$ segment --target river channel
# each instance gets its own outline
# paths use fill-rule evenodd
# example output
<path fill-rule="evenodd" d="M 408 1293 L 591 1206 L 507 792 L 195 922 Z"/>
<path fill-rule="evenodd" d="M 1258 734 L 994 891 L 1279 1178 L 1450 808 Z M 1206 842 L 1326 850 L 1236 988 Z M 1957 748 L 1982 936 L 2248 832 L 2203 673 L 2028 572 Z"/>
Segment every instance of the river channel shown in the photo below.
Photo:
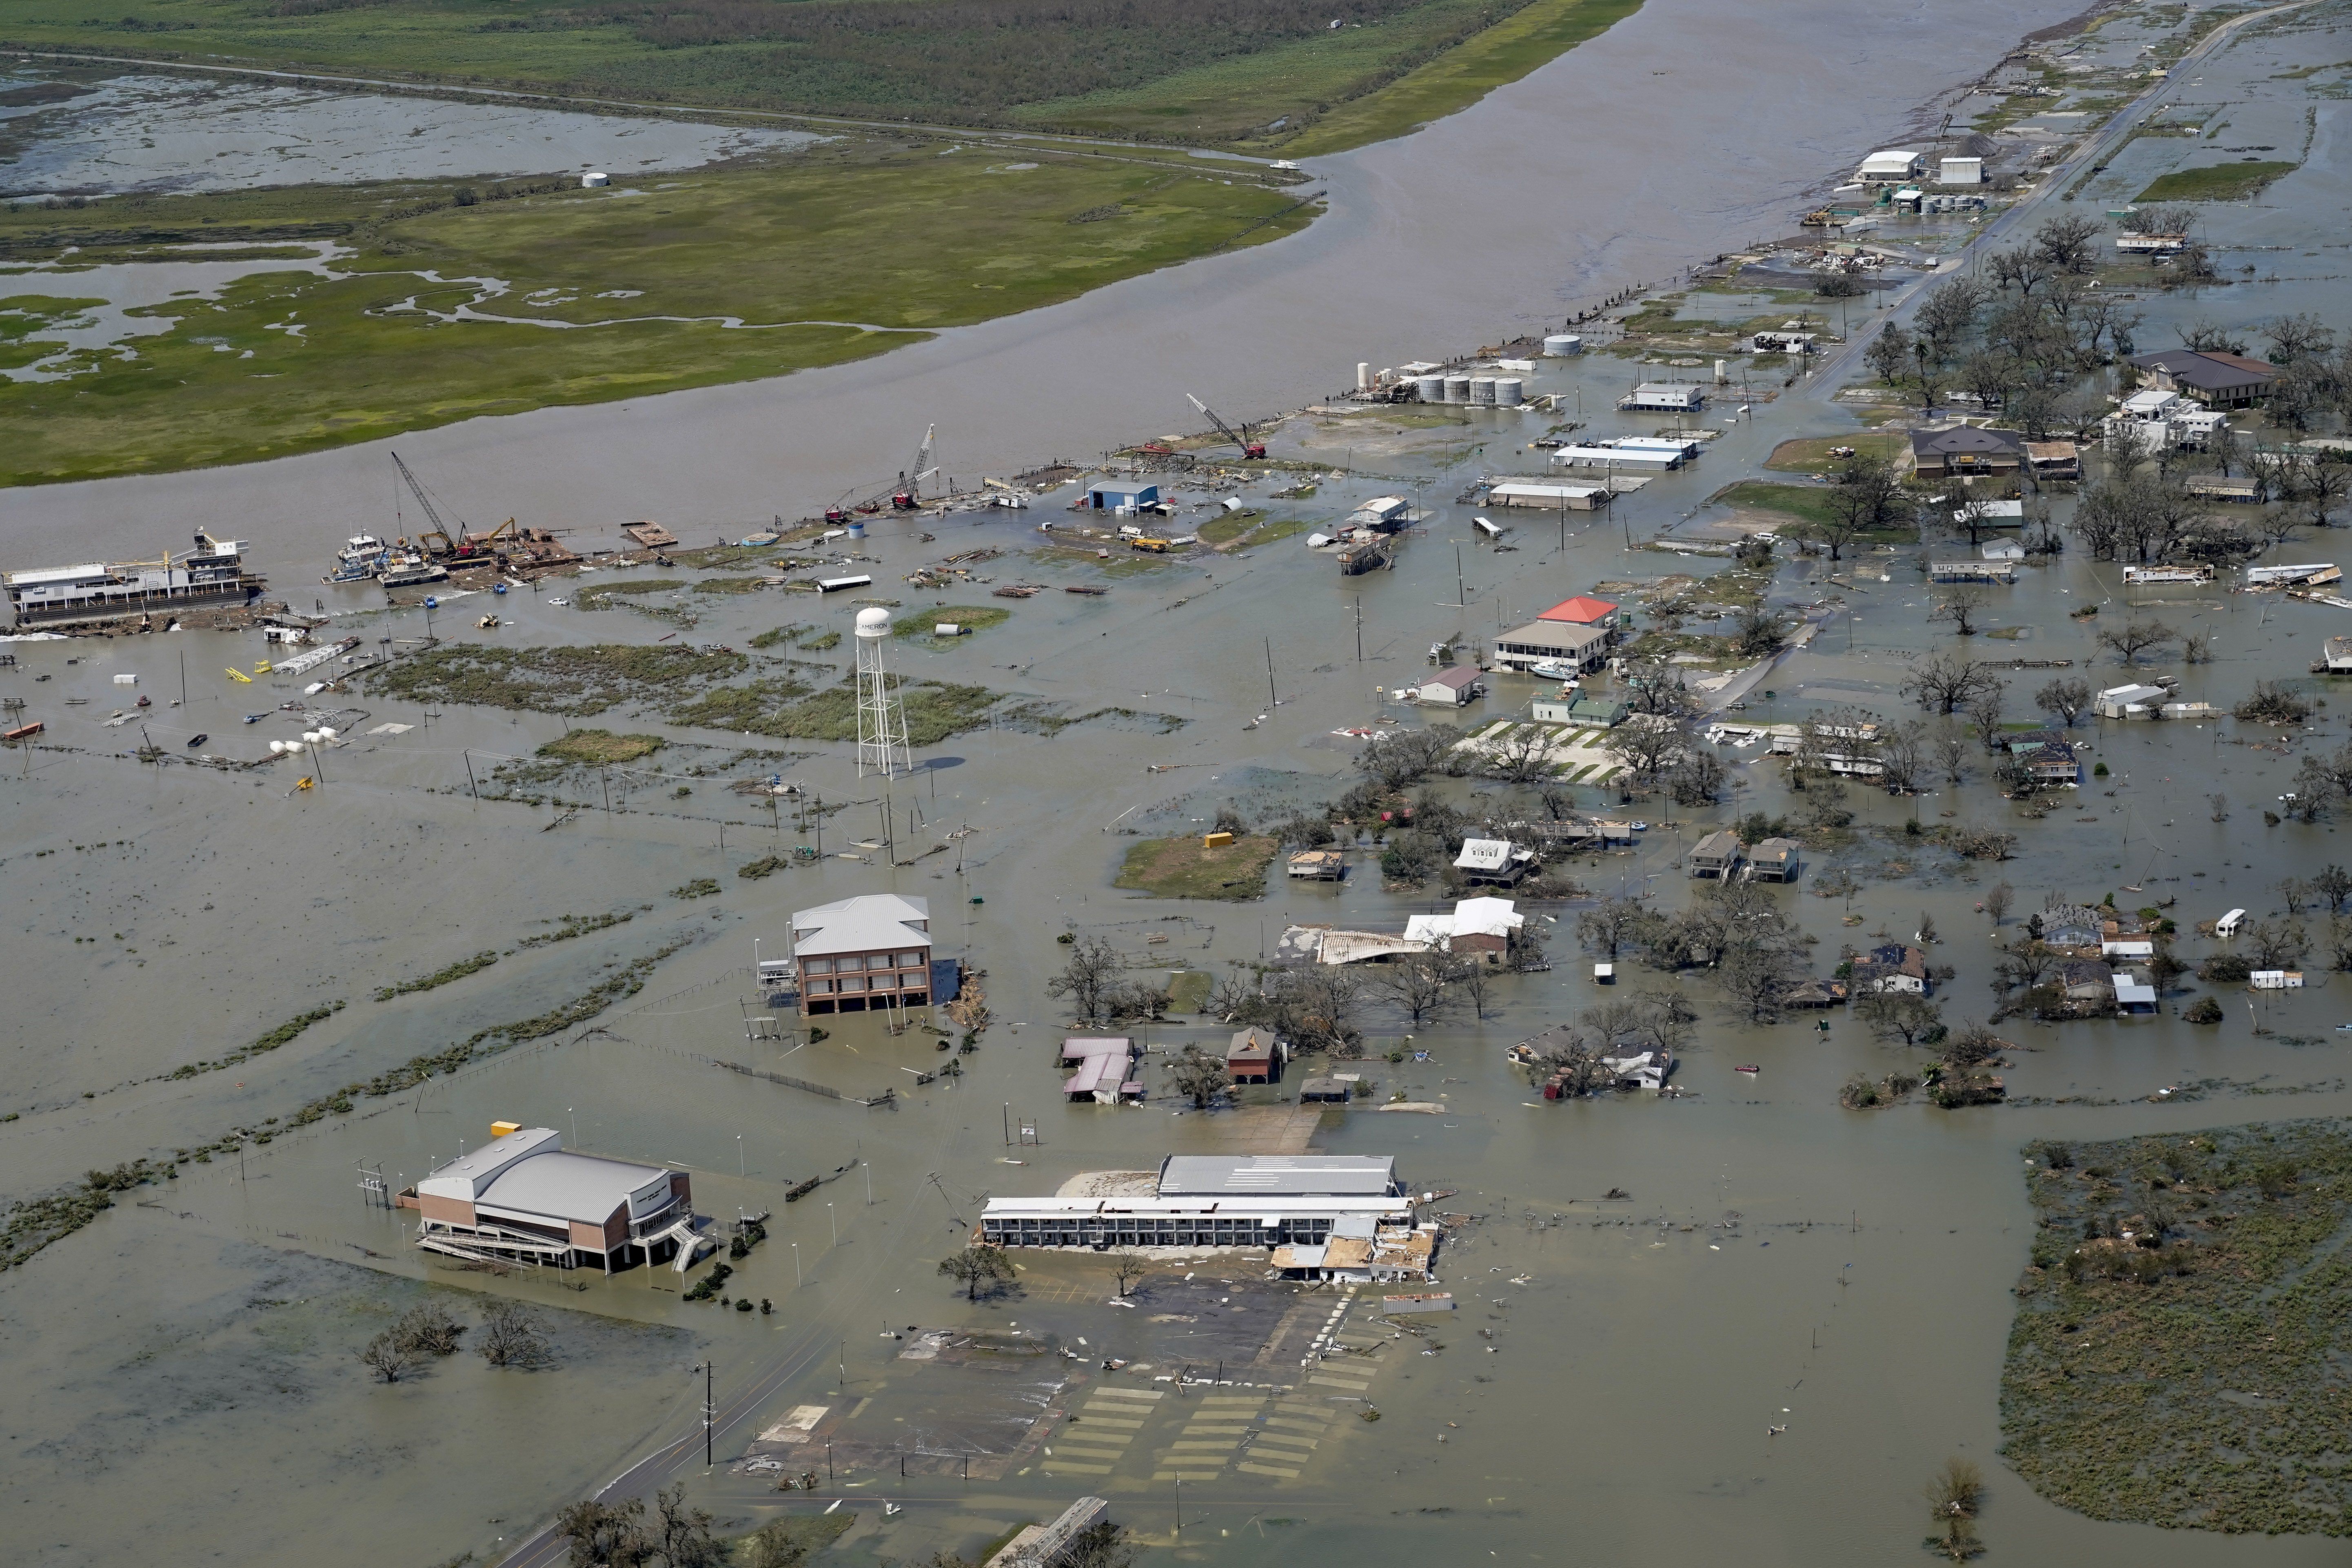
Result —
<path fill-rule="evenodd" d="M 1318 524 L 1401 484 L 1431 515 L 1396 571 L 1345 580 L 1297 536 L 1231 555 L 1142 566 L 1101 595 L 1034 596 L 1005 626 L 897 657 L 909 674 L 1129 714 L 1077 725 L 982 729 L 919 750 L 911 779 L 859 779 L 841 746 L 790 745 L 611 712 L 591 720 L 671 742 L 646 766 L 560 786 L 595 808 L 476 801 L 468 772 L 526 759 L 567 729 L 552 715 L 358 697 L 316 789 L 272 769 L 142 767 L 116 674 L 138 675 L 152 738 L 173 752 L 263 755 L 299 684 L 229 681 L 259 646 L 248 634 L 11 644 L 56 747 L 0 765 L 8 1031 L 0 1193 L 24 1194 L 235 1128 L 271 1132 L 243 1155 L 188 1164 L 0 1280 L 10 1446 L 5 1501 L 24 1561 L 118 1565 L 168 1540 L 189 1554 L 288 1563 L 498 1561 L 558 1507 L 649 1455 L 639 1488 L 677 1477 L 741 1529 L 783 1504 L 734 1461 L 803 1408 L 845 1461 L 793 1506 L 859 1521 L 836 1552 L 874 1563 L 968 1552 L 1085 1490 L 1171 1556 L 1240 1568 L 1307 1555 L 1855 1567 L 1909 1556 L 1922 1532 L 1920 1483 L 1950 1454 L 1982 1460 L 1993 1479 L 1983 1523 L 1999 1561 L 2215 1568 L 2338 1563 L 2341 1545 L 2099 1524 L 2038 1500 L 1999 1467 L 1997 1394 L 2010 1293 L 2028 1254 L 2020 1149 L 2040 1137 L 2098 1137 L 2352 1110 L 2325 987 L 2201 1031 L 2169 1014 L 2133 1022 L 2016 1027 L 2008 1107 L 1842 1110 L 1837 1087 L 1909 1060 L 1844 1017 L 1738 1025 L 1702 983 L 1706 1018 L 1671 1098 L 1547 1106 L 1502 1058 L 1511 1045 L 1600 998 L 1559 907 L 1552 969 L 1503 987 L 1493 1016 L 1371 1029 L 1377 1102 L 1400 1090 L 1439 1113 L 1328 1112 L 1309 1128 L 1260 1097 L 1242 1113 L 1061 1104 L 1047 994 L 1066 931 L 1109 937 L 1140 968 L 1260 959 L 1294 921 L 1387 926 L 1433 906 L 1386 890 L 1369 857 L 1337 884 L 1234 904 L 1140 900 L 1111 887 L 1129 832 L 1176 833 L 1230 801 L 1255 821 L 1332 796 L 1351 783 L 1356 742 L 1338 731 L 1415 721 L 1380 695 L 1423 671 L 1433 639 L 1486 633 L 1602 583 L 1648 583 L 1689 564 L 1629 543 L 1692 510 L 1790 431 L 1761 403 L 1615 511 L 1522 520 L 1494 549 L 1451 503 L 1482 444 L 1489 461 L 1534 468 L 1506 422 L 1381 432 L 1371 421 L 1296 421 L 1276 456 L 1331 466 L 1300 520 Z M 1296 405 L 1364 359 L 1391 363 L 1553 318 L 1640 279 L 1784 226 L 1789 204 L 2064 6 L 1746 8 L 1668 1 L 1422 136 L 1318 163 L 1333 215 L 1302 235 L 841 370 L 637 404 L 558 411 L 403 437 L 402 453 L 480 516 L 599 527 L 658 516 L 689 541 L 803 509 L 898 461 L 924 421 L 951 473 L 1180 427 L 1184 390 L 1248 408 Z M 1150 1278 L 1128 1309 L 1088 1258 L 1028 1258 L 1017 1291 L 967 1304 L 936 1266 L 990 1194 L 1032 1193 L 1169 1152 L 1312 1147 L 1391 1154 L 1474 1217 L 1438 1270 L 1461 1307 L 1317 1385 L 1297 1353 L 1257 1349 L 1292 1303 L 1256 1279 L 1263 1265 L 1209 1258 Z M 1864 879 L 1850 902 L 1787 893 L 1825 973 L 1841 942 L 1940 929 L 1954 1016 L 1988 1010 L 1992 968 L 1978 903 L 2004 877 L 2021 912 L 2047 895 L 2178 898 L 2184 927 L 2342 856 L 2326 824 L 2263 828 L 2302 746 L 2339 743 L 2343 704 L 2280 738 L 2193 723 L 2084 731 L 2107 773 L 2000 865 L 1906 862 L 1909 802 L 1858 794 L 1860 837 L 1832 858 Z M 677 1279 L 463 1274 L 428 1266 L 404 1220 L 364 1205 L 362 1167 L 399 1185 L 512 1119 L 691 1173 L 705 1214 L 775 1213 L 732 1291 L 773 1304 L 773 1315 L 684 1303 Z M 11 560 L 138 554 L 197 523 L 248 538 L 299 608 L 316 598 L 369 641 L 427 630 L 424 613 L 310 586 L 338 535 L 385 527 L 380 447 L 217 471 L 9 493 Z M 994 1022 L 965 1071 L 919 1036 L 844 1019 L 828 1040 L 799 1047 L 748 1037 L 754 939 L 773 942 L 787 910 L 893 889 L 929 900 L 940 951 L 984 971 Z M 1928 637 L 1925 586 L 1909 568 L 1785 562 L 1771 591 L 1822 626 L 1768 676 L 1748 719 L 1901 704 L 1893 686 Z M 692 623 L 557 604 L 605 574 L 496 601 L 506 626 L 478 628 L 488 595 L 447 600 L 436 635 L 550 647 L 672 637 L 743 647 L 787 621 L 846 630 L 848 606 L 772 593 L 657 602 Z M 506 1294 L 549 1313 L 559 1358 L 534 1373 L 493 1373 L 467 1354 L 387 1387 L 352 1354 L 428 1280 L 456 1299 Z M 2162 613 L 2215 637 L 2181 696 L 2228 705 L 2257 679 L 2301 672 L 2333 611 L 2214 590 L 2168 590 Z M 1006 581 L 1090 581 L 1067 557 L 1024 561 L 1054 505 L 886 523 L 856 547 L 877 591 L 908 602 L 1012 603 L 900 579 L 941 554 L 984 545 Z M 651 961 L 641 988 L 595 1020 L 398 1094 L 283 1131 L 295 1106 Z M 2126 608 L 2114 566 L 2073 552 L 2026 573 L 1979 656 L 2071 661 L 2105 685 L 2080 605 Z M 1637 849 L 1579 874 L 1594 892 L 1684 893 L 1681 853 L 1736 812 L 1787 809 L 1777 772 L 1726 752 L 1738 793 L 1699 812 L 1649 805 Z M 1160 1395 L 1130 1455 L 1008 1455 L 1039 1412 L 1105 1381 Z M 1307 1458 L 1275 1465 L 1255 1448 L 1181 1467 L 1180 1425 L 1247 1405 L 1321 1429 Z M 747 879 L 741 868 L 812 837 L 719 785 L 775 770 L 834 803 L 815 864 Z M 217 1072 L 192 1069 L 299 1013 L 346 1006 L 274 1051 Z M 908 1360 L 909 1330 L 987 1330 L 1005 1353 Z M 2010 809 L 1981 774 L 1915 804 L 2000 823 Z M 465 980 L 390 1002 L 373 991 L 483 951 L 499 961 Z M 726 1059 L 873 1098 L 872 1110 L 712 1066 Z M 706 1471 L 697 1415 L 707 1361 L 722 1426 Z M 1217 1041 L 1207 1020 L 1154 1026 L 1155 1047 Z M 584 935 L 523 946 L 562 918 L 629 915 Z M 1538 693 L 1507 676 L 1470 723 Z M 1588 365 L 1541 372 L 1549 391 L 1607 378 Z M 1214 1365 L 1218 1386 L 1181 1392 L 1156 1378 Z"/>

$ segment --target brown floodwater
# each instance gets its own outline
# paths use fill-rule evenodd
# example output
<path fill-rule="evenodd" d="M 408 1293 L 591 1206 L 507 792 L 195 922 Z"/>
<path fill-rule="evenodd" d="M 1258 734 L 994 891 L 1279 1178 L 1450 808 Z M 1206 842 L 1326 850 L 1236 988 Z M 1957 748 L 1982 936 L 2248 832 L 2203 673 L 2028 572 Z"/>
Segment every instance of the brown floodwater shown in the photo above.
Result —
<path fill-rule="evenodd" d="M 18 1194 L 251 1126 L 272 1142 L 180 1171 L 0 1279 L 10 1525 L 28 1563 L 118 1564 L 165 1540 L 219 1559 L 494 1560 L 564 1502 L 629 1471 L 631 1490 L 677 1478 L 739 1527 L 783 1507 L 752 1440 L 812 1405 L 835 1472 L 790 1506 L 857 1512 L 841 1552 L 863 1560 L 966 1552 L 1091 1489 L 1160 1548 L 1242 1565 L 1332 1552 L 1386 1566 L 1436 1557 L 1862 1564 L 1916 1550 L 1920 1484 L 1950 1454 L 1987 1464 L 1989 1543 L 2017 1561 L 2237 1565 L 2336 1563 L 2336 1544 L 2100 1525 L 2042 1502 L 1997 1465 L 1999 1365 L 2032 1220 L 2019 1176 L 2023 1144 L 2352 1110 L 2324 984 L 2199 1030 L 2176 1017 L 2013 1028 L 2010 1107 L 1842 1111 L 1837 1086 L 1913 1060 L 1845 1018 L 1746 1026 L 1694 980 L 1705 1023 L 1675 1080 L 1687 1096 L 1543 1106 L 1502 1052 L 1595 999 L 1558 906 L 1551 972 L 1506 982 L 1492 1016 L 1415 1030 L 1428 1062 L 1382 1062 L 1406 1026 L 1372 1018 L 1370 1076 L 1443 1114 L 1329 1113 L 1316 1148 L 1384 1154 L 1474 1222 L 1448 1242 L 1438 1272 L 1463 1309 L 1323 1383 L 1264 1337 L 1340 1303 L 1286 1295 L 1240 1256 L 1186 1262 L 1121 1309 L 1091 1258 L 1030 1258 L 1016 1291 L 970 1304 L 936 1270 L 989 1194 L 1047 1191 L 1073 1173 L 1297 1138 L 1269 1116 L 1060 1104 L 1055 935 L 1099 932 L 1150 968 L 1255 962 L 1293 920 L 1390 924 L 1432 900 L 1383 892 L 1374 870 L 1238 904 L 1160 903 L 1110 887 L 1129 831 L 1178 832 L 1229 798 L 1261 819 L 1346 788 L 1360 726 L 1443 636 L 1477 637 L 1594 584 L 1717 566 L 1626 546 L 1676 523 L 1788 436 L 1839 432 L 1845 416 L 1790 398 L 1728 426 L 1691 471 L 1660 478 L 1608 513 L 1520 521 L 1503 552 L 1477 543 L 1454 495 L 1480 467 L 1532 471 L 1536 418 L 1386 437 L 1367 417 L 1286 426 L 1281 455 L 1381 464 L 1282 512 L 1318 524 L 1382 489 L 1405 489 L 1433 513 L 1392 572 L 1349 581 L 1298 539 L 1111 579 L 1109 595 L 1003 601 L 898 585 L 913 567 L 981 542 L 1022 551 L 1054 509 L 877 525 L 865 569 L 918 616 L 937 601 L 1010 605 L 1008 623 L 936 652 L 894 647 L 900 668 L 1069 705 L 1175 714 L 1181 729 L 1095 720 L 1055 734 L 987 727 L 919 751 L 915 779 L 859 783 L 842 748 L 725 737 L 617 711 L 588 721 L 674 739 L 646 764 L 558 784 L 583 811 L 471 798 L 467 777 L 562 736 L 558 718 L 354 697 L 320 788 L 297 793 L 292 762 L 247 773 L 139 764 L 114 673 L 138 673 L 157 742 L 249 758 L 303 727 L 273 712 L 299 685 L 228 681 L 264 652 L 249 634 L 19 644 L 7 683 L 62 748 L 0 756 L 0 896 L 12 917 L 0 1192 Z M 1908 802 L 1856 793 L 1857 837 L 1782 896 L 1832 964 L 1840 943 L 1936 922 L 1952 1016 L 1986 1012 L 1994 950 L 1976 901 L 2006 879 L 2023 914 L 2048 896 L 2178 900 L 2184 929 L 2352 852 L 2331 824 L 2263 826 L 2305 750 L 2343 744 L 2342 703 L 2294 737 L 2230 724 L 2086 725 L 2096 778 L 2042 823 L 2016 823 L 1982 773 L 1916 802 L 1921 818 L 2015 826 L 2019 857 L 1996 868 L 1906 848 Z M 426 1262 L 402 1219 L 364 1205 L 361 1166 L 411 1182 L 506 1119 L 558 1127 L 576 1147 L 690 1168 L 704 1213 L 773 1210 L 769 1237 L 729 1284 L 773 1315 L 683 1302 L 674 1272 L 489 1278 Z M 995 1019 L 961 1079 L 915 1084 L 943 1059 L 927 1037 L 847 1018 L 814 1046 L 746 1040 L 751 951 L 794 908 L 877 889 L 929 897 L 941 949 L 982 969 Z M 1750 721 L 1853 701 L 1895 717 L 1903 663 L 1953 641 L 1906 549 L 1846 587 L 1816 561 L 1782 564 L 1774 599 L 1833 612 L 1749 699 Z M 159 494 L 197 510 L 240 483 L 283 583 L 308 582 L 345 516 L 314 509 L 335 458 L 9 499 L 11 520 L 47 556 L 77 515 L 122 528 Z M 356 1347 L 424 1290 L 522 1298 L 550 1315 L 555 1367 L 496 1373 L 465 1352 L 392 1388 L 368 1382 Z M 2213 663 L 2168 667 L 2188 697 L 2228 705 L 2261 678 L 2300 677 L 2336 610 L 2214 588 L 2144 595 L 2173 626 L 2213 634 Z M 2126 614 L 2118 568 L 2072 552 L 1996 592 L 1978 657 L 2063 660 L 2105 686 L 2088 629 Z M 615 966 L 674 946 L 635 994 L 594 1021 L 299 1130 L 267 1123 L 340 1085 L 575 997 Z M 1777 772 L 1727 748 L 1736 793 L 1703 812 L 1651 805 L 1641 848 L 1581 867 L 1587 884 L 1681 902 L 1680 849 L 1735 813 L 1788 808 Z M 552 605 L 540 596 L 447 604 L 435 629 L 466 642 L 655 642 L 675 623 Z M 775 770 L 824 794 L 825 860 L 748 881 L 736 868 L 807 838 L 721 785 Z M 1018 1452 L 1041 1412 L 1080 1408 L 1085 1379 L 1163 1395 L 1105 1468 L 1079 1458 L 1088 1418 Z M 845 626 L 850 606 L 761 594 L 709 600 L 687 638 L 731 644 L 788 621 Z M 1580 52 L 1495 102 L 1490 117 L 1579 114 Z M 1253 1430 L 1321 1433 L 1303 1460 L 1183 1436 L 1241 1409 Z M 666 476 L 711 518 L 760 510 L 685 448 Z M 232 1069 L 169 1078 L 336 999 L 342 1012 Z M 1886 19 L 1870 91 L 1941 80 Z M 422 636 L 425 617 L 318 590 L 362 637 Z M 1003 1353 L 909 1360 L 908 1329 L 987 1331 Z M 373 990 L 489 949 L 499 962 L 444 987 L 376 1003 Z M 873 1109 L 725 1072 L 730 1060 L 895 1102 Z M 997 580 L 1089 581 L 1093 569 L 1004 557 L 976 568 Z M 695 1415 L 707 1357 L 723 1418 L 707 1473 Z M 900 868 L 856 844 L 884 832 L 905 856 L 968 824 L 970 837 Z M 512 442 L 619 416 L 584 409 L 495 428 Z M 1861 877 L 1851 928 L 1811 879 L 1842 865 Z M 1652 5 L 1637 19 L 1656 58 L 1694 15 Z M 628 922 L 526 950 L 561 917 L 624 913 Z M 1500 677 L 1471 723 L 1517 711 L 1538 686 Z M 663 493 L 616 448 L 604 479 L 614 498 Z M 1615 371 L 1549 367 L 1534 390 L 1607 389 Z M 2214 309 L 2152 300 L 2145 335 Z M 1150 1029 L 1160 1049 L 1222 1035 L 1188 1020 Z M 1213 1390 L 1151 1381 L 1232 1360 Z M 1766 120 L 1787 111 L 1785 79 L 1742 100 Z M 495 431 L 442 434 L 452 464 Z M 2045 672 L 2009 676 L 2016 717 Z M 1150 1363 L 1105 1381 L 1100 1354 Z M 906 355 L 857 372 L 885 387 Z M 789 1206 L 789 1184 L 844 1172 Z"/>

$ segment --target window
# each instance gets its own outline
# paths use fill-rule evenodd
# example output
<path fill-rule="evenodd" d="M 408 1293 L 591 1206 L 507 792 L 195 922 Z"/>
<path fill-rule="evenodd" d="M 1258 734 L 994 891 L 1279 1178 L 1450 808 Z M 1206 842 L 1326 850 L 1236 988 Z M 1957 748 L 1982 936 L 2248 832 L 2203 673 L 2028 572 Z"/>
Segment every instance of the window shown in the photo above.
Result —
<path fill-rule="evenodd" d="M 803 959 L 802 963 L 803 973 L 813 975 L 833 973 L 835 967 L 834 962 L 829 959 Z"/>
<path fill-rule="evenodd" d="M 900 952 L 896 955 L 896 966 L 901 969 L 912 969 L 923 967 L 925 963 L 924 954 L 919 952 Z"/>
<path fill-rule="evenodd" d="M 835 982 L 828 979 L 812 979 L 807 984 L 807 988 L 812 994 L 832 993 L 835 988 Z"/>
<path fill-rule="evenodd" d="M 865 967 L 870 970 L 887 970 L 893 966 L 891 955 L 887 953 L 867 954 L 863 961 Z"/>
<path fill-rule="evenodd" d="M 866 987 L 866 981 L 861 977 L 845 977 L 839 983 L 839 989 L 845 992 L 864 991 Z"/>

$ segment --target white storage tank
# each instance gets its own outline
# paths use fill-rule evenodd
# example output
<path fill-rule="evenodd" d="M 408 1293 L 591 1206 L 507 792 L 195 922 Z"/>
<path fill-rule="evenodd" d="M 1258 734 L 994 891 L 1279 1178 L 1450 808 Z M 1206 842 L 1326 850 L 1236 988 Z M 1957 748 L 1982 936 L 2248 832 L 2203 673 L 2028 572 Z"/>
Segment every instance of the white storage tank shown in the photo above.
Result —
<path fill-rule="evenodd" d="M 1356 388 L 1360 391 L 1370 390 L 1373 384 L 1370 367 L 1368 362 L 1359 362 L 1356 370 Z"/>
<path fill-rule="evenodd" d="M 1494 388 L 1494 401 L 1497 406 L 1517 406 L 1524 402 L 1524 384 L 1522 379 L 1517 377 L 1496 377 Z"/>
<path fill-rule="evenodd" d="M 1475 376 L 1469 380 L 1469 401 L 1473 405 L 1494 406 L 1496 401 L 1496 378 L 1492 376 Z"/>
<path fill-rule="evenodd" d="M 1446 397 L 1446 378 L 1442 375 L 1422 375 L 1416 378 L 1416 390 L 1418 398 L 1423 403 L 1443 403 Z"/>
<path fill-rule="evenodd" d="M 1471 400 L 1471 377 L 1465 375 L 1448 375 L 1444 378 L 1445 402 L 1454 404 L 1468 404 Z"/>
<path fill-rule="evenodd" d="M 1547 356 L 1562 357 L 1577 355 L 1582 352 L 1582 342 L 1580 335 L 1564 333 L 1549 335 L 1544 340 L 1544 352 Z"/>
<path fill-rule="evenodd" d="M 609 175 L 606 172 L 591 170 L 583 174 L 580 183 L 583 188 L 595 188 L 609 186 Z"/>

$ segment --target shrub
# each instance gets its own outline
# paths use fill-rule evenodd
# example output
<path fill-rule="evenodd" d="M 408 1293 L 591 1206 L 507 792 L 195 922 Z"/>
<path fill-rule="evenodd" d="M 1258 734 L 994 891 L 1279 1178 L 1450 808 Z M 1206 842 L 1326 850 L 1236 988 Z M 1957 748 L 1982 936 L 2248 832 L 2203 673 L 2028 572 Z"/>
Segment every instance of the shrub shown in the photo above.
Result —
<path fill-rule="evenodd" d="M 2186 1021 L 2200 1025 L 2216 1025 L 2223 1019 L 2223 1010 L 2216 1000 L 2210 995 L 2201 998 L 2188 1008 L 2181 1015 Z"/>

